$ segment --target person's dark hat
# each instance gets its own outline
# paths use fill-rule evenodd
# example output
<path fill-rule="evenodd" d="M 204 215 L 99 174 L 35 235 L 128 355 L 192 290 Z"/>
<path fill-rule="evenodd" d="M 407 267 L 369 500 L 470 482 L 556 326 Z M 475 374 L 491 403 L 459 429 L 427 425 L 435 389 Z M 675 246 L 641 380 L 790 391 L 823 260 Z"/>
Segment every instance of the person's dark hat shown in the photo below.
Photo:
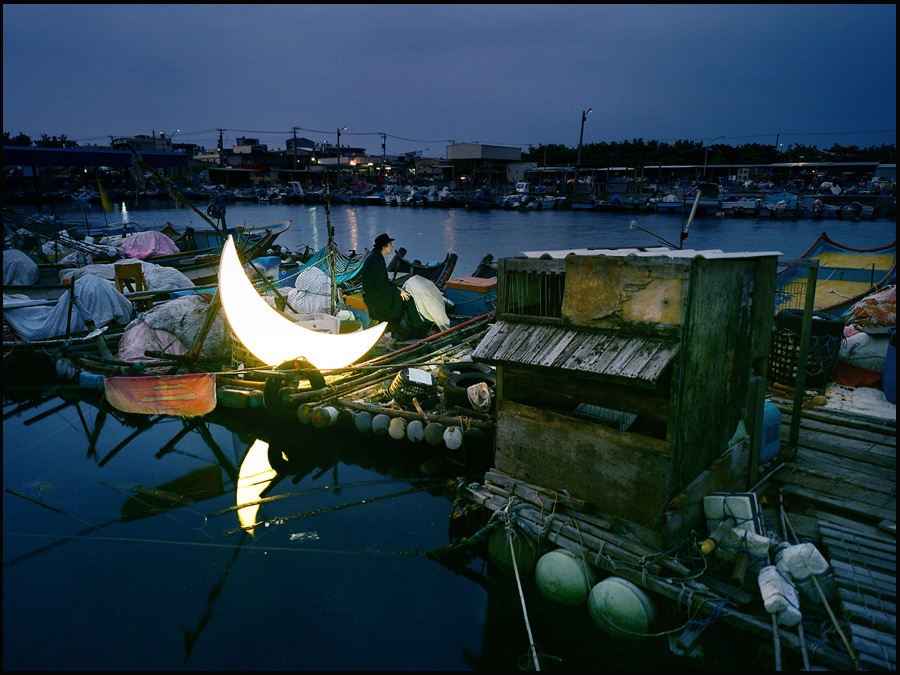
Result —
<path fill-rule="evenodd" d="M 375 248 L 380 250 L 395 239 L 391 238 L 387 233 L 383 233 L 378 235 L 374 241 Z"/>

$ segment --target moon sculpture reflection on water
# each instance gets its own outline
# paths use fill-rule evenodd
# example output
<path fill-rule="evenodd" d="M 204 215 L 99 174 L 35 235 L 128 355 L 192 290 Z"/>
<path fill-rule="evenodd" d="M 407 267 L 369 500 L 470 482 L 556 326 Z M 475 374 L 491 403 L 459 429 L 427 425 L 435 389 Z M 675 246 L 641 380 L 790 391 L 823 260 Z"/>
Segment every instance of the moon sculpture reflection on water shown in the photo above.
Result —
<path fill-rule="evenodd" d="M 271 367 L 303 356 L 318 369 L 340 368 L 349 365 L 367 353 L 383 334 L 387 326 L 385 322 L 364 330 L 338 335 L 317 332 L 306 328 L 283 316 L 261 297 L 247 276 L 238 256 L 233 237 L 229 236 L 222 250 L 219 272 L 219 292 L 223 308 L 234 335 L 254 356 Z"/>
<path fill-rule="evenodd" d="M 248 450 L 240 466 L 236 492 L 237 511 L 240 524 L 250 535 L 254 535 L 254 526 L 259 508 L 259 502 L 262 493 L 277 476 L 277 472 L 271 468 L 268 458 L 268 444 L 258 438 Z"/>

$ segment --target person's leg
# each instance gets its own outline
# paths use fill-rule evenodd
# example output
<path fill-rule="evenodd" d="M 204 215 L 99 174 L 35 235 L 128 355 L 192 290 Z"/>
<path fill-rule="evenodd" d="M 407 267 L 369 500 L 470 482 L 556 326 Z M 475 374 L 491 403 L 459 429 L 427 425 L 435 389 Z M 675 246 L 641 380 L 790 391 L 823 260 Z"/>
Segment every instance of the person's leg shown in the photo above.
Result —
<path fill-rule="evenodd" d="M 423 338 L 428 336 L 429 332 L 429 325 L 419 313 L 414 299 L 411 296 L 405 307 L 405 318 L 408 323 L 411 334 L 413 338 Z"/>

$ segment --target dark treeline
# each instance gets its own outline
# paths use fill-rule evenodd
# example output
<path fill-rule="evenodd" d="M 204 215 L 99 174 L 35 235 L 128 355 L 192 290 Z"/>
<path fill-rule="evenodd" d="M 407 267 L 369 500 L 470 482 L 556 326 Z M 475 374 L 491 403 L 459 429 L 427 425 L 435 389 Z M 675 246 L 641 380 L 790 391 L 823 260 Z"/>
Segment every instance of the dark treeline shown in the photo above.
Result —
<path fill-rule="evenodd" d="M 863 162 L 896 163 L 896 145 L 886 145 L 866 147 L 834 145 L 825 151 L 813 146 L 794 144 L 780 150 L 770 144 L 753 143 L 736 146 L 721 143 L 712 143 L 708 147 L 701 141 L 681 140 L 671 143 L 634 139 L 629 141 L 586 144 L 582 146 L 581 165 L 587 167 L 678 165 L 747 165 L 786 162 L 836 162 L 840 163 Z M 530 148 L 523 153 L 523 161 L 531 161 L 543 166 L 573 166 L 577 160 L 577 149 L 553 143 Z M 3 144 L 10 146 L 30 146 L 52 148 L 79 148 L 78 143 L 68 139 L 66 135 L 52 136 L 45 134 L 35 140 L 25 134 L 12 135 L 3 131 Z"/>
<path fill-rule="evenodd" d="M 754 143 L 737 146 L 715 143 L 705 146 L 702 142 L 685 140 L 672 143 L 635 139 L 630 141 L 586 144 L 582 146 L 581 165 L 588 167 L 626 166 L 635 167 L 661 165 L 746 165 L 788 162 L 836 162 L 840 163 L 861 162 L 896 163 L 896 145 L 886 145 L 867 147 L 833 145 L 829 150 L 821 150 L 814 146 L 791 145 L 779 152 L 773 145 Z M 577 150 L 561 145 L 540 145 L 523 153 L 523 160 L 536 162 L 542 166 L 559 166 L 574 165 L 577 159 Z"/>

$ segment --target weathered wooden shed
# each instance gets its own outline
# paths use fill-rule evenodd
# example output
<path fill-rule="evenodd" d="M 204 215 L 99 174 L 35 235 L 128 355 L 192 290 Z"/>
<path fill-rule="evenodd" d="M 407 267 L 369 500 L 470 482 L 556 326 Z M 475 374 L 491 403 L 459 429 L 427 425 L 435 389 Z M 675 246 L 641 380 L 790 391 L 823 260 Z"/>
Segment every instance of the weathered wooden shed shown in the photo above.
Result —
<path fill-rule="evenodd" d="M 777 252 L 670 251 L 658 248 L 592 250 L 499 261 L 497 321 L 473 353 L 474 358 L 497 367 L 497 412 L 494 459 L 496 469 L 510 476 L 583 500 L 600 514 L 618 518 L 661 546 L 693 529 L 703 530 L 702 496 L 718 491 L 742 491 L 748 488 L 751 443 L 736 433 L 742 420 L 749 432 L 761 430 L 765 372 L 771 338 Z"/>

